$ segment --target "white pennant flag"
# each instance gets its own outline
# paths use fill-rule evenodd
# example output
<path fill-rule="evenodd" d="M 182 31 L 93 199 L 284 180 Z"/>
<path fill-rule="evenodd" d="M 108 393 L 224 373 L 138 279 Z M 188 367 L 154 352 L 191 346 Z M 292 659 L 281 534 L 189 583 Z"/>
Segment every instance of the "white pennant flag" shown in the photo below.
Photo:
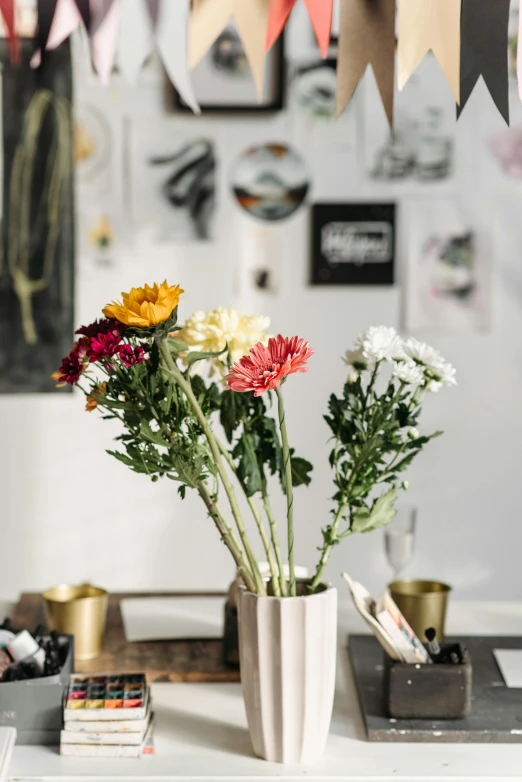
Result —
<path fill-rule="evenodd" d="M 132 85 L 136 84 L 141 68 L 154 49 L 153 33 L 150 16 L 143 0 L 126 0 L 121 4 L 120 13 L 120 24 L 117 61 L 120 71 Z M 179 1 L 174 0 L 175 4 Z"/>
<path fill-rule="evenodd" d="M 191 0 L 163 0 L 160 5 L 156 29 L 156 35 L 157 47 L 170 80 L 178 91 L 186 104 L 196 113 L 201 113 L 190 80 L 188 68 L 188 26 Z"/>

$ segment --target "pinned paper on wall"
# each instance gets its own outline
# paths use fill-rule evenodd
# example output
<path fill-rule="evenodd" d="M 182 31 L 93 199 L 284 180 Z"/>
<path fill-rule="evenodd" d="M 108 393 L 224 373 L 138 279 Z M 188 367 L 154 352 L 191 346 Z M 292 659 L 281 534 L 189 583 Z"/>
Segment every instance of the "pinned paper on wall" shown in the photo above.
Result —
<path fill-rule="evenodd" d="M 364 86 L 364 164 L 368 185 L 382 193 L 383 188 L 394 193 L 404 193 L 407 189 L 421 191 L 447 190 L 455 178 L 457 158 L 456 145 L 455 102 L 433 54 L 428 54 L 410 79 L 404 90 L 401 101 L 395 101 L 394 127 L 391 132 L 382 111 L 381 116 L 376 113 L 377 87 L 373 79 L 366 79 Z"/>
<path fill-rule="evenodd" d="M 407 205 L 408 244 L 404 310 L 404 328 L 415 332 L 425 330 L 447 333 L 462 333 L 488 330 L 491 326 L 492 308 L 492 241 L 488 229 L 455 200 L 430 199 L 420 199 Z"/>
<path fill-rule="evenodd" d="M 170 117 L 162 118 L 145 116 L 133 119 L 130 125 L 130 142 L 128 150 L 128 167 L 130 175 L 130 195 L 133 226 L 136 240 L 140 242 L 182 242 L 207 240 L 212 238 L 213 224 L 216 196 L 216 170 L 217 166 L 215 133 L 200 125 L 195 135 L 193 126 L 185 125 L 178 118 Z"/>

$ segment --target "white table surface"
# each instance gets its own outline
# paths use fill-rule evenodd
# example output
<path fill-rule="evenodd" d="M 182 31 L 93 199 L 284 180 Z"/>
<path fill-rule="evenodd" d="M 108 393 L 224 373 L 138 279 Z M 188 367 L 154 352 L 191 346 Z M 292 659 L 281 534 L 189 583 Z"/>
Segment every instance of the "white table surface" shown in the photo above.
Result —
<path fill-rule="evenodd" d="M 336 699 L 330 737 L 326 753 L 317 765 L 306 767 L 293 767 L 267 763 L 253 757 L 246 724 L 240 686 L 233 684 L 152 684 L 156 724 L 155 737 L 156 755 L 138 760 L 124 759 L 77 759 L 60 757 L 57 748 L 35 747 L 16 747 L 9 771 L 10 780 L 68 780 L 101 780 L 115 782 L 123 777 L 127 780 L 152 780 L 158 782 L 193 780 L 255 780 L 278 778 L 286 780 L 306 779 L 310 781 L 334 779 L 356 780 L 443 780 L 447 782 L 454 780 L 522 780 L 522 745 L 370 743 L 366 741 L 356 692 L 346 652 L 346 632 L 365 632 L 364 625 L 349 605 L 342 605 L 340 616 L 340 647 Z M 522 603 L 455 603 L 450 606 L 447 633 L 522 635 Z M 520 699 L 522 715 L 522 689 Z"/>

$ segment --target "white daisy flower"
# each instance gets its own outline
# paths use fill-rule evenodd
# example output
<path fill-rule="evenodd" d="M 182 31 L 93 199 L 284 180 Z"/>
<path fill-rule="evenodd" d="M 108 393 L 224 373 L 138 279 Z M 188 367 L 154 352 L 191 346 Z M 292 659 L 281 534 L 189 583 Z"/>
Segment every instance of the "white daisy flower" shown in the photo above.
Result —
<path fill-rule="evenodd" d="M 356 347 L 362 350 L 364 356 L 368 362 L 372 363 L 383 360 L 392 360 L 400 358 L 404 356 L 403 344 L 401 339 L 393 327 L 379 326 L 377 327 L 371 327 L 364 333 L 359 335 L 356 342 Z"/>
<path fill-rule="evenodd" d="M 393 364 L 392 375 L 402 382 L 411 385 L 417 385 L 423 382 L 425 378 L 423 367 L 417 364 L 413 361 L 400 361 Z"/>

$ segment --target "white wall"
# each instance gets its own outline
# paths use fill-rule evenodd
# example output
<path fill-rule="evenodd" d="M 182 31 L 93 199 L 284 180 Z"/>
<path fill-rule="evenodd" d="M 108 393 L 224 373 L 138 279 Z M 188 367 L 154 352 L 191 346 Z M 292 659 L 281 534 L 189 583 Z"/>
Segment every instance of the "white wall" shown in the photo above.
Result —
<path fill-rule="evenodd" d="M 495 252 L 497 289 L 494 330 L 488 335 L 452 336 L 425 334 L 458 368 L 459 387 L 429 398 L 422 420 L 426 429 L 443 428 L 447 434 L 432 443 L 409 472 L 410 500 L 420 508 L 416 556 L 409 573 L 447 579 L 463 598 L 520 598 L 519 550 L 521 546 L 520 493 L 522 458 L 522 288 L 520 272 L 520 189 L 502 185 L 484 161 L 482 142 L 489 127 L 502 128 L 482 84 L 459 122 L 458 135 L 461 152 L 458 194 L 467 206 L 478 211 L 488 229 L 497 221 Z M 79 582 L 88 579 L 112 589 L 200 589 L 225 587 L 233 576 L 232 563 L 196 496 L 180 501 L 172 483 L 153 484 L 131 473 L 104 453 L 116 429 L 85 411 L 81 394 L 44 396 L 16 396 L 0 398 L 1 465 L 0 486 L 4 535 L 0 549 L 0 597 L 14 598 L 20 590 L 39 590 L 57 582 Z M 213 118 L 220 153 L 219 206 L 214 243 L 133 248 L 122 242 L 114 269 L 99 269 L 86 252 L 77 258 L 77 323 L 95 318 L 103 304 L 130 286 L 166 277 L 186 289 L 180 309 L 182 318 L 195 309 L 237 305 L 272 316 L 273 331 L 306 336 L 316 349 L 308 375 L 291 378 L 286 387 L 290 435 L 297 451 L 315 462 L 313 486 L 296 492 L 297 560 L 312 567 L 316 560 L 321 528 L 327 522 L 332 485 L 326 458 L 328 430 L 322 420 L 330 391 L 341 389 L 345 371 L 339 357 L 363 327 L 382 323 L 400 327 L 400 287 L 371 289 L 343 288 L 323 289 L 308 287 L 308 209 L 303 209 L 274 232 L 281 265 L 281 284 L 278 296 L 242 295 L 237 283 L 237 268 L 252 242 L 252 224 L 240 216 L 227 188 L 228 171 L 236 153 L 256 140 L 295 140 L 295 125 L 286 113 L 273 117 Z M 339 150 L 338 163 L 329 173 L 317 145 L 305 150 L 314 175 L 311 200 L 347 200 L 368 197 L 361 175 L 360 154 L 365 121 L 382 121 L 382 110 L 375 100 L 373 116 L 362 117 L 359 93 L 354 107 L 359 143 Z M 377 591 L 391 574 L 383 556 L 381 533 L 351 539 L 335 551 L 328 572 L 333 580 L 343 568 Z M 117 129 L 126 114 L 159 112 L 160 92 L 146 85 L 135 91 L 115 85 L 109 92 L 79 84 L 79 93 L 111 105 Z M 402 199 L 399 263 L 404 263 L 408 204 Z M 290 37 L 294 53 L 309 40 L 309 31 Z"/>

